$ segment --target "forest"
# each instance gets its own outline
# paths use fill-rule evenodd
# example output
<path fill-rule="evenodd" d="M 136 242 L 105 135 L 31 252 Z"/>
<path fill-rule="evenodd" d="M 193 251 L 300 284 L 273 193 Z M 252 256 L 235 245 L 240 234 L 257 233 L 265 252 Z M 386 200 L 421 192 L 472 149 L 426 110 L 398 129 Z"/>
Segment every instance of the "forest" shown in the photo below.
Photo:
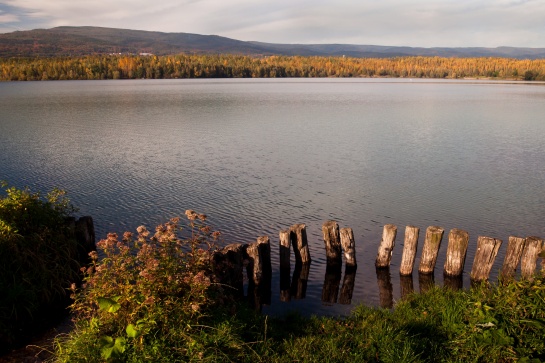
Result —
<path fill-rule="evenodd" d="M 235 55 L 176 55 L 166 56 L 144 55 L 99 55 L 76 57 L 34 58 L 0 58 L 0 81 L 67 80 L 136 79 L 216 78 L 267 78 L 290 77 L 384 77 L 461 79 L 468 78 L 485 78 L 536 81 L 545 81 L 545 59 L 531 60 L 521 60 L 509 58 L 462 58 L 418 57 L 374 58 L 279 56 L 258 57 Z"/>

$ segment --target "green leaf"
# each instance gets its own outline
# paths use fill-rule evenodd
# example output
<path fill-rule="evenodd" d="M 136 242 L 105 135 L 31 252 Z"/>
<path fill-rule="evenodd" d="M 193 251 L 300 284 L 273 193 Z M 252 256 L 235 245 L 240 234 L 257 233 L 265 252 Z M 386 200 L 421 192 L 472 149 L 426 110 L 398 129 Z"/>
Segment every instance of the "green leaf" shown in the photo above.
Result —
<path fill-rule="evenodd" d="M 126 333 L 129 338 L 136 338 L 140 336 L 141 335 L 141 331 L 134 326 L 133 324 L 129 324 L 126 329 Z"/>
<path fill-rule="evenodd" d="M 119 356 L 125 351 L 126 347 L 126 340 L 122 337 L 118 337 L 114 339 L 109 336 L 102 336 L 99 340 L 99 344 L 102 358 L 107 360 L 113 357 Z"/>
<path fill-rule="evenodd" d="M 97 299 L 100 311 L 101 310 L 106 311 L 111 313 L 115 312 L 121 308 L 121 306 L 117 301 L 120 297 L 112 298 L 98 297 Z"/>

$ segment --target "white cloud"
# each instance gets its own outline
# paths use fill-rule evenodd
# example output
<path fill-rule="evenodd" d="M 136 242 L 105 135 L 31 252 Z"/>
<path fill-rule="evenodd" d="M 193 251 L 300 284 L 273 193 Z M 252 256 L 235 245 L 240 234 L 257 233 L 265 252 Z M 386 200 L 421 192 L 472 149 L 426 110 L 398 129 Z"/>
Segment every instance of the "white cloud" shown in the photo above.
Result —
<path fill-rule="evenodd" d="M 545 27 L 542 18 L 545 13 L 545 0 L 377 0 L 358 1 L 354 0 L 227 0 L 96 0 L 92 2 L 79 0 L 3 0 L 6 5 L 19 10 L 21 27 L 32 28 L 37 21 L 48 27 L 63 25 L 89 25 L 172 32 L 188 32 L 204 34 L 216 34 L 242 40 L 253 40 L 282 43 L 345 43 L 420 46 L 498 46 L 503 45 L 545 47 Z"/>

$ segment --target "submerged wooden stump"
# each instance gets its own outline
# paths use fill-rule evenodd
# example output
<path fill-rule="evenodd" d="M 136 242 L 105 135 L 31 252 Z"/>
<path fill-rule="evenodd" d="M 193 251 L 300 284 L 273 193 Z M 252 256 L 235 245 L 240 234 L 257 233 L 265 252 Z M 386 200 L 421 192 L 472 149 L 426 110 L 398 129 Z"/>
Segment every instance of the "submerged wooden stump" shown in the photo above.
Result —
<path fill-rule="evenodd" d="M 248 261 L 247 270 L 248 280 L 256 285 L 260 285 L 263 281 L 270 280 L 272 275 L 272 269 L 270 247 L 270 239 L 266 236 L 258 237 L 257 242 L 246 245 L 244 256 Z"/>
<path fill-rule="evenodd" d="M 290 237 L 293 247 L 296 260 L 304 264 L 307 264 L 311 262 L 310 252 L 309 251 L 305 224 L 296 224 L 290 227 Z"/>
<path fill-rule="evenodd" d="M 376 268 L 385 268 L 390 266 L 390 264 L 394 246 L 395 246 L 395 240 L 397 232 L 397 227 L 392 224 L 388 224 L 384 226 L 383 231 L 382 239 L 379 248 L 375 264 Z"/>
<path fill-rule="evenodd" d="M 342 228 L 340 231 L 341 245 L 344 252 L 345 260 L 346 267 L 357 267 L 356 256 L 355 243 L 353 231 L 352 229 L 347 227 L 348 228 Z"/>
<path fill-rule="evenodd" d="M 237 244 L 231 244 L 214 253 L 212 257 L 213 267 L 215 276 L 219 279 L 219 283 L 232 289 L 227 289 L 227 292 L 231 292 L 235 295 L 243 296 L 243 245 L 239 243 Z"/>
<path fill-rule="evenodd" d="M 406 226 L 404 244 L 402 258 L 400 268 L 400 275 L 405 276 L 411 275 L 413 271 L 414 263 L 417 251 L 418 240 L 419 234 L 419 228 L 414 226 Z"/>
<path fill-rule="evenodd" d="M 465 262 L 469 239 L 469 235 L 468 232 L 460 229 L 452 229 L 449 234 L 449 238 L 446 259 L 444 267 L 444 275 L 449 276 L 459 276 L 463 273 Z"/>
<path fill-rule="evenodd" d="M 341 245 L 339 227 L 336 221 L 330 220 L 323 223 L 322 228 L 322 232 L 326 251 L 327 265 L 342 265 Z"/>
<path fill-rule="evenodd" d="M 538 256 L 542 250 L 543 241 L 538 237 L 533 236 L 527 238 L 525 246 L 522 253 L 521 266 L 521 275 L 523 278 L 530 279 L 532 278 L 536 271 L 537 263 Z"/>
<path fill-rule="evenodd" d="M 279 232 L 280 250 L 280 268 L 283 269 L 290 269 L 290 231 L 288 230 L 283 230 Z"/>
<path fill-rule="evenodd" d="M 518 237 L 510 236 L 508 242 L 507 249 L 500 277 L 503 279 L 511 279 L 515 277 L 516 269 L 521 259 L 522 254 L 524 247 L 526 243 L 526 239 Z"/>
<path fill-rule="evenodd" d="M 288 302 L 291 300 L 290 283 L 291 282 L 290 275 L 290 269 L 288 268 L 280 268 L 280 301 L 284 302 Z"/>
<path fill-rule="evenodd" d="M 488 237 L 479 236 L 477 243 L 477 250 L 475 256 L 471 273 L 471 281 L 484 281 L 488 279 L 491 269 L 500 247 L 502 243 L 501 240 Z"/>
<path fill-rule="evenodd" d="M 75 223 L 75 234 L 76 240 L 79 246 L 79 256 L 78 256 L 80 264 L 87 264 L 89 258 L 88 254 L 93 251 L 96 251 L 95 236 L 95 232 L 93 218 L 89 216 L 83 216 L 78 219 Z"/>
<path fill-rule="evenodd" d="M 438 254 L 442 239 L 444 231 L 443 227 L 431 226 L 427 228 L 421 258 L 420 260 L 419 271 L 420 274 L 432 274 L 434 271 Z"/>

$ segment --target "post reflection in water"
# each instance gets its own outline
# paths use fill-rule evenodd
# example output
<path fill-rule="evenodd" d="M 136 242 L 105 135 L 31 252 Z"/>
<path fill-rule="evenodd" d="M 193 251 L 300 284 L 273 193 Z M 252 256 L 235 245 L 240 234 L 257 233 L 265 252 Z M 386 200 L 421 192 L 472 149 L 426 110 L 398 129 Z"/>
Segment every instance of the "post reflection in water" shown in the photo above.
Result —
<path fill-rule="evenodd" d="M 341 265 L 337 264 L 327 264 L 326 270 L 322 292 L 322 302 L 327 305 L 332 305 L 337 302 L 340 282 L 342 271 Z"/>
<path fill-rule="evenodd" d="M 301 262 L 296 262 L 296 263 L 292 279 L 291 290 L 291 296 L 297 299 L 303 299 L 306 297 L 306 293 L 309 274 L 310 268 L 310 263 L 305 264 L 299 263 Z"/>
<path fill-rule="evenodd" d="M 346 266 L 345 273 L 341 290 L 341 294 L 339 299 L 339 303 L 342 304 L 347 305 L 351 304 L 355 283 L 355 279 L 357 267 L 355 266 Z"/>
<path fill-rule="evenodd" d="M 420 293 L 424 293 L 430 290 L 435 284 L 435 282 L 434 273 L 429 274 L 425 274 L 419 273 L 419 278 L 418 276 L 419 282 L 419 287 Z"/>
<path fill-rule="evenodd" d="M 400 275 L 400 288 L 401 298 L 403 299 L 414 292 L 414 285 L 413 276 L 412 274 L 410 275 Z"/>
<path fill-rule="evenodd" d="M 390 269 L 388 268 L 377 268 L 376 271 L 377 276 L 377 280 L 379 291 L 380 306 L 383 308 L 387 308 L 389 309 L 393 307 L 393 286 L 391 282 Z"/>
<path fill-rule="evenodd" d="M 462 275 L 456 276 L 452 276 L 444 275 L 444 286 L 449 288 L 455 291 L 460 290 L 463 288 L 463 277 Z"/>
<path fill-rule="evenodd" d="M 288 302 L 291 300 L 290 283 L 290 270 L 289 266 L 286 268 L 281 268 L 280 271 L 280 301 L 284 302 Z"/>

